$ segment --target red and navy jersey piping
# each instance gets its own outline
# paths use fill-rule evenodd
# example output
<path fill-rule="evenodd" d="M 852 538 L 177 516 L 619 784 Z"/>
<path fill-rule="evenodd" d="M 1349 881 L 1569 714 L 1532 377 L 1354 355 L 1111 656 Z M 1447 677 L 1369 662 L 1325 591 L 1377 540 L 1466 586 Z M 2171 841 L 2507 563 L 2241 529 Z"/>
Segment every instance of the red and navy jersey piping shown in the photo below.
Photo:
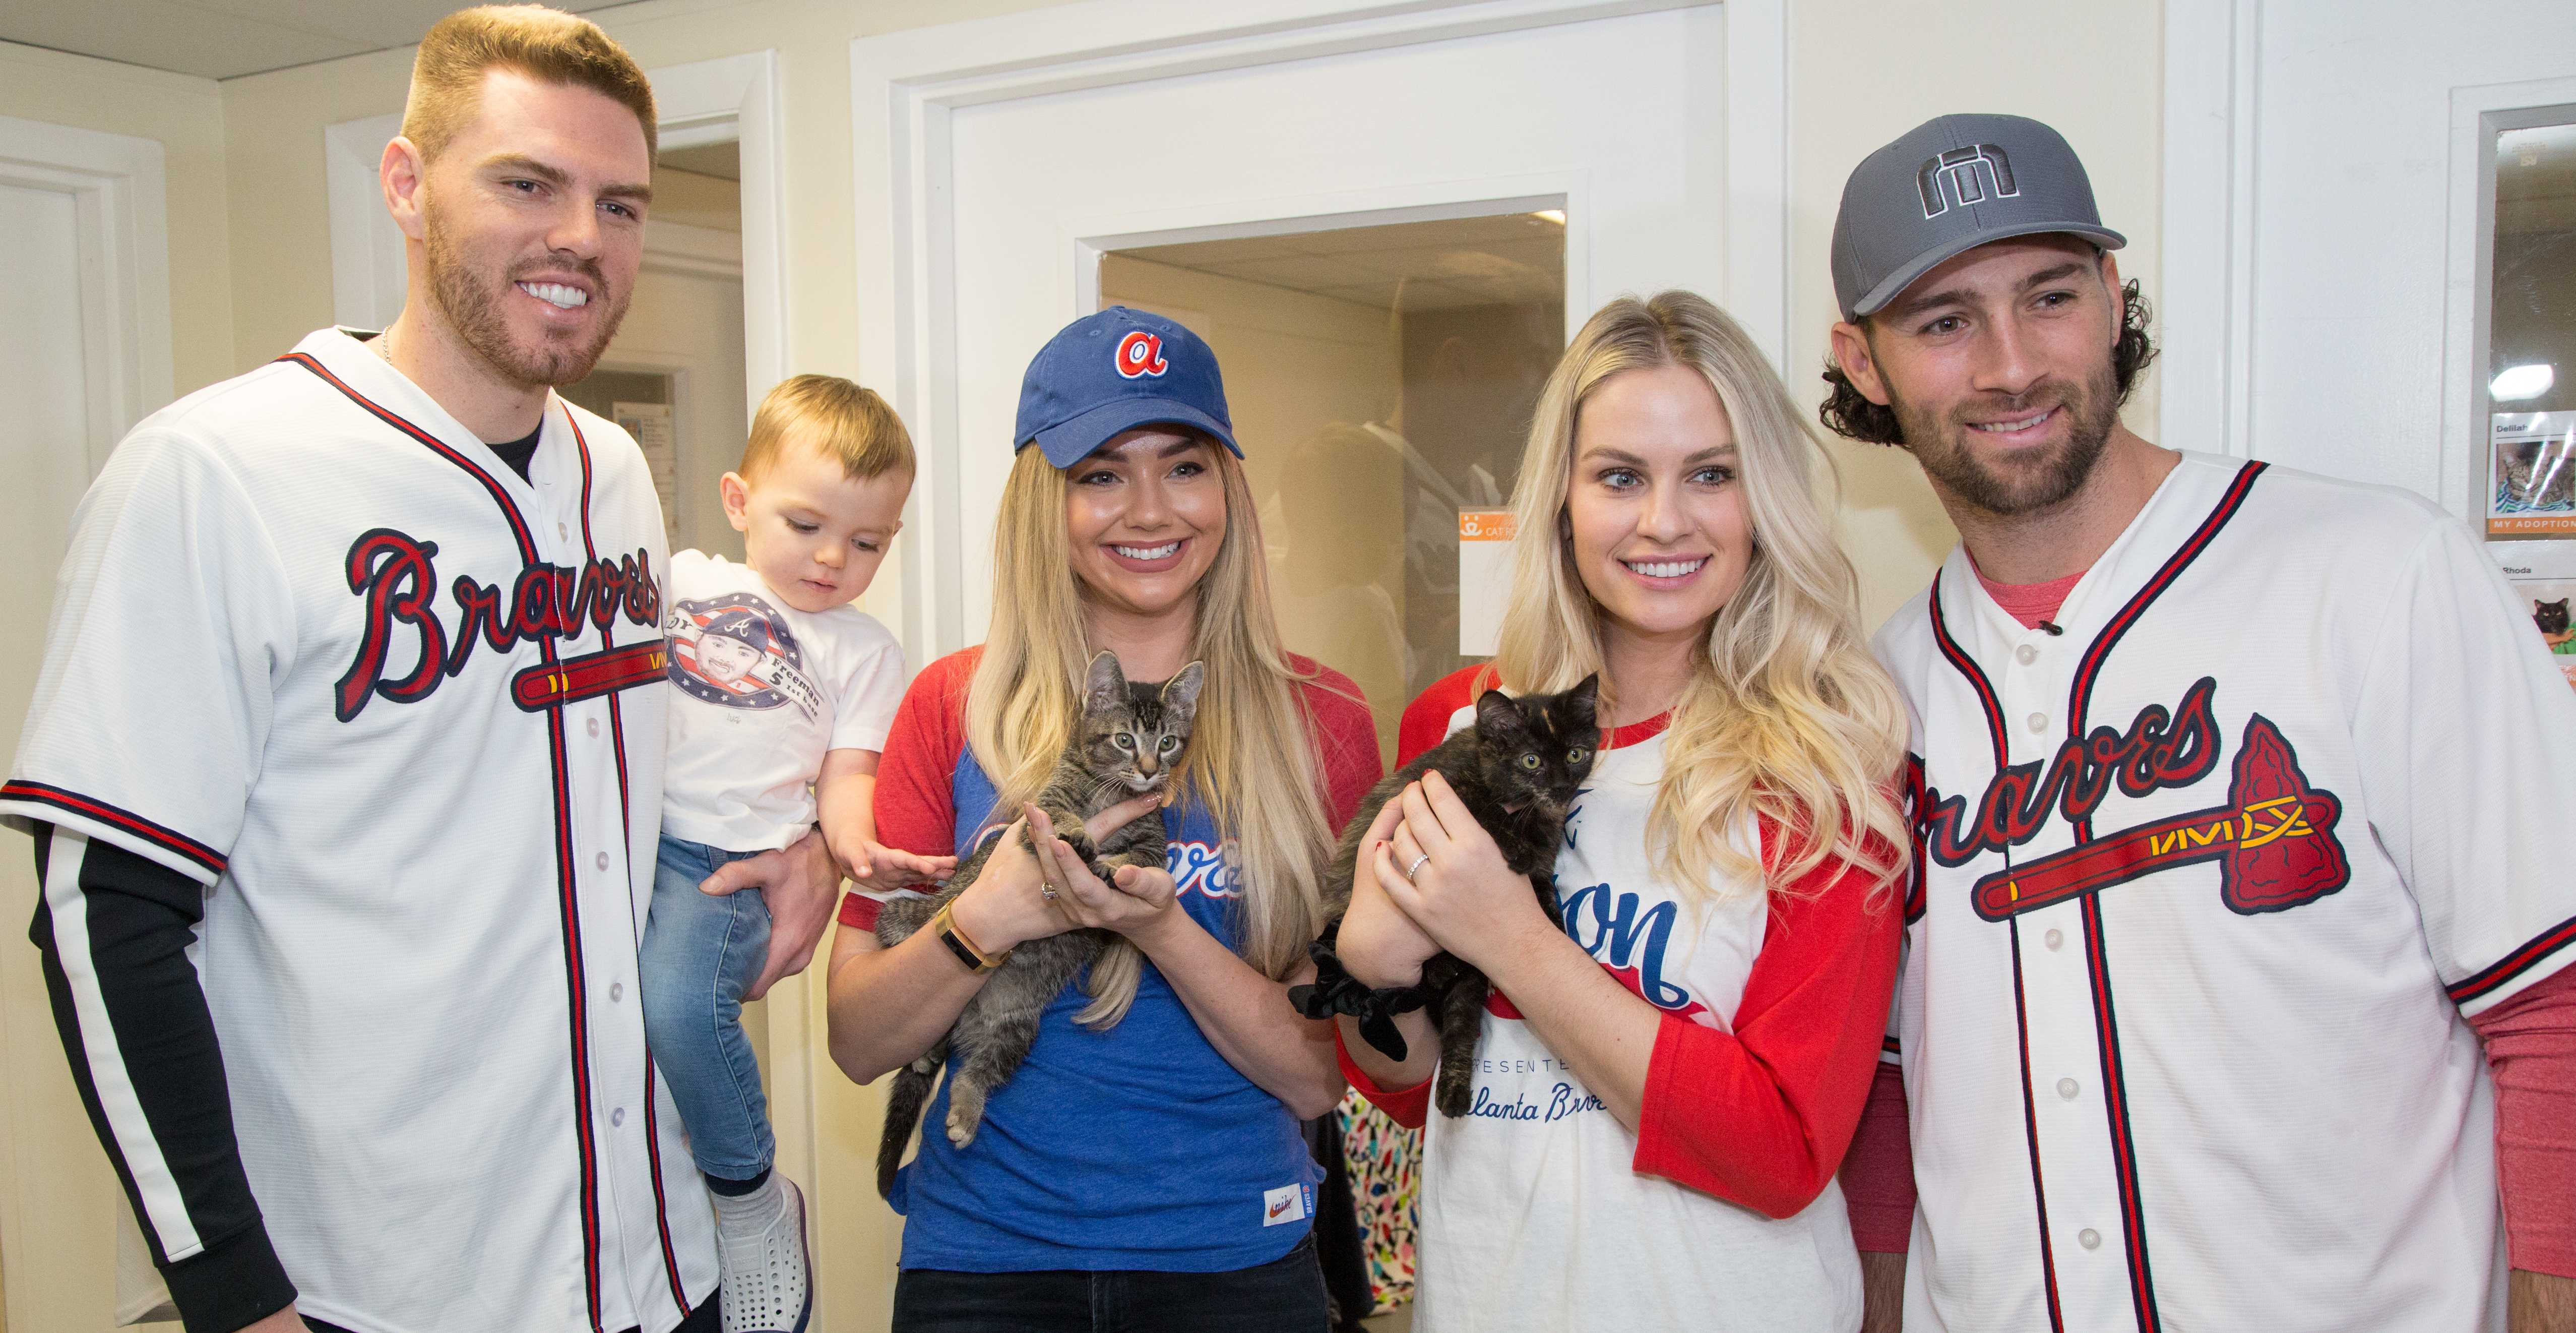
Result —
<path fill-rule="evenodd" d="M 113 804 L 54 785 L 20 779 L 0 785 L 0 800 L 12 800 L 44 805 L 115 827 L 181 858 L 217 877 L 223 874 L 229 858 L 204 843 Z"/>
<path fill-rule="evenodd" d="M 2145 1225 L 2133 1124 L 2126 1101 L 2126 1082 L 2107 952 L 2107 936 L 2098 895 L 2086 895 L 2080 907 L 2086 959 L 2094 1003 L 2106 1120 L 2113 1155 L 2134 1308 L 2141 1333 L 2156 1333 L 2161 1327 Z M 2256 460 L 2243 466 L 2211 511 L 2138 592 L 2110 620 L 2083 654 L 2069 690 L 2068 734 L 2083 737 L 2092 690 L 2110 653 L 2151 607 L 2208 548 L 2236 514 L 2267 465 Z M 2080 846 L 2093 840 L 2090 816 L 2073 821 L 2074 842 Z"/>
<path fill-rule="evenodd" d="M 2563 949 L 2576 945 L 2576 918 L 2570 918 L 2543 932 L 2488 967 L 2448 987 L 2446 992 L 2456 1005 L 2472 1003 L 2505 987 Z"/>
<path fill-rule="evenodd" d="M 2017 920 L 2007 921 L 2012 959 L 2020 1077 L 2044 1291 L 2052 1333 L 2063 1333 L 2064 1325 L 2055 1272 L 2042 1165 L 2037 1141 L 2036 1114 Z M 1985 719 L 1997 773 L 2009 767 L 2009 742 L 1998 697 L 1979 665 L 1958 645 L 1947 629 L 1937 577 L 1930 592 L 1930 621 L 1939 651 L 1976 693 Z M 1929 880 L 1923 865 L 1929 848 L 1918 845 L 1916 874 Z M 1921 915 L 1927 904 L 1909 904 L 1910 918 Z M 1917 794 L 1917 812 L 1923 810 L 1923 799 Z M 2004 852 L 2009 864 L 2009 847 Z"/>

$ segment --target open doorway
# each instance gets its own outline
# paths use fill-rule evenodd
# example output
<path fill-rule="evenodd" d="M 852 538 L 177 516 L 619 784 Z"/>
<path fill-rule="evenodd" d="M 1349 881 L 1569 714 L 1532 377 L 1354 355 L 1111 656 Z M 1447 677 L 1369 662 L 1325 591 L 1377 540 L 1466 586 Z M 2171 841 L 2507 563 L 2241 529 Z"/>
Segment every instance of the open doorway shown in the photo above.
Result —
<path fill-rule="evenodd" d="M 694 548 L 741 559 L 741 540 L 722 516 L 717 481 L 738 459 L 747 434 L 750 393 L 746 369 L 739 144 L 727 140 L 663 149 L 656 162 L 643 265 L 625 321 L 590 377 L 559 390 L 564 398 L 618 424 L 634 437 L 652 468 L 672 549 Z"/>

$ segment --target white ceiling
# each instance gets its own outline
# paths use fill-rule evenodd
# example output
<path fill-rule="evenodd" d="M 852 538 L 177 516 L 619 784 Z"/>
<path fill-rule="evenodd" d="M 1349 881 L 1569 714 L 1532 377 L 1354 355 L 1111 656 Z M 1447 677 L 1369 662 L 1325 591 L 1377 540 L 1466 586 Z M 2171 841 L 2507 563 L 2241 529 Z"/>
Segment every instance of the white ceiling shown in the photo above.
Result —
<path fill-rule="evenodd" d="M 1562 221 L 1540 214 L 1528 213 L 1128 249 L 1117 253 L 1128 258 L 1225 276 L 1384 309 L 1424 310 L 1562 300 L 1564 235 Z"/>
<path fill-rule="evenodd" d="M 0 39 L 202 77 L 222 79 L 373 51 L 414 45 L 439 18 L 461 6 L 464 0 L 12 0 L 0 5 Z M 548 0 L 558 8 L 595 12 L 626 0 Z"/>

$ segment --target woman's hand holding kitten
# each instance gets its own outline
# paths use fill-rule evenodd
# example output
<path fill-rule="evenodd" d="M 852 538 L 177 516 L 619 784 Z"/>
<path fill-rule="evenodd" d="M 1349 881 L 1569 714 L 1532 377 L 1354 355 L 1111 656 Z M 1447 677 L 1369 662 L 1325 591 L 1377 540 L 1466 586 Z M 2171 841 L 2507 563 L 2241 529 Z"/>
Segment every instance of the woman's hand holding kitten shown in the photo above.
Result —
<path fill-rule="evenodd" d="M 1355 874 L 1351 899 L 1341 923 L 1336 948 L 1346 968 L 1363 984 L 1373 988 L 1409 987 L 1420 980 L 1424 964 L 1442 948 L 1390 899 L 1376 874 Z M 1401 794 L 1385 803 L 1363 838 L 1362 865 L 1377 866 L 1389 856 L 1388 842 L 1404 818 Z M 1389 872 L 1401 878 L 1402 864 L 1395 864 Z"/>
<path fill-rule="evenodd" d="M 1049 877 L 1061 886 L 1067 877 L 1041 865 L 1022 833 L 1034 818 L 1045 842 L 1063 847 L 1049 819 L 1033 805 L 1023 805 L 1023 816 L 998 835 L 1001 841 L 973 883 L 960 893 L 951 909 L 952 917 L 981 948 L 996 953 L 1090 923 L 1077 920 L 1061 908 L 1069 901 L 1060 886 L 1058 898 L 1049 901 L 1042 891 Z M 1159 793 L 1120 803 L 1085 821 L 1084 832 L 1093 843 L 1161 804 Z M 1078 877 L 1095 885 L 1101 882 L 1084 867 Z M 1065 849 L 1066 859 L 1079 868 L 1081 859 Z"/>
<path fill-rule="evenodd" d="M 1375 863 L 1377 884 L 1411 923 L 1445 950 L 1491 976 L 1537 935 L 1558 933 L 1531 892 L 1529 877 L 1512 872 L 1494 838 L 1479 824 L 1440 772 L 1432 771 L 1405 788 L 1399 799 L 1403 818 Z M 1404 871 L 1421 861 L 1409 878 Z"/>
<path fill-rule="evenodd" d="M 1057 836 L 1052 822 L 1043 811 L 1032 805 L 1024 807 L 1024 816 L 1034 833 L 1043 877 L 1060 891 L 1050 906 L 1074 927 L 1105 929 L 1144 943 L 1145 937 L 1170 924 L 1177 893 L 1173 879 L 1164 868 L 1117 867 L 1114 883 L 1097 877 L 1071 843 Z M 1160 798 L 1147 797 L 1112 808 L 1113 815 L 1137 806 L 1136 815 L 1153 808 Z"/>

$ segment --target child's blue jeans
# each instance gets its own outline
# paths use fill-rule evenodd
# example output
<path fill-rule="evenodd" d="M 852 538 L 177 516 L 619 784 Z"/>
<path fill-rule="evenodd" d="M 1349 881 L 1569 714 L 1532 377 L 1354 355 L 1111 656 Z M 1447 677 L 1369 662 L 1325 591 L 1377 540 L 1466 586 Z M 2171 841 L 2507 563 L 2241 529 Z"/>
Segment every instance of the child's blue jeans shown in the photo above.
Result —
<path fill-rule="evenodd" d="M 722 897 L 703 894 L 697 886 L 722 865 L 759 854 L 715 848 L 666 836 L 661 837 L 652 902 L 639 961 L 639 982 L 652 1057 L 682 1115 L 695 1162 L 703 1174 L 729 1180 L 749 1180 L 770 1167 L 775 1151 L 758 1064 L 739 1017 L 743 993 L 763 968 L 771 932 L 771 916 L 760 890 L 744 890 Z"/>

